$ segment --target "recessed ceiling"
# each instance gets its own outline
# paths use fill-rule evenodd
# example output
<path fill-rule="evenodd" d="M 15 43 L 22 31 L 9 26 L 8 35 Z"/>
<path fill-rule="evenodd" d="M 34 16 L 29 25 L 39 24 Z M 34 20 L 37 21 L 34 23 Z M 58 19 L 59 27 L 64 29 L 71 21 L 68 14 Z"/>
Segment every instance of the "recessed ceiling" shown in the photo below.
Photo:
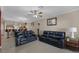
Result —
<path fill-rule="evenodd" d="M 73 11 L 79 10 L 79 7 L 77 6 L 43 6 L 43 8 L 39 9 L 39 7 L 37 6 L 6 6 L 4 7 L 3 8 L 3 13 L 4 17 L 3 15 L 4 20 L 8 20 L 18 22 L 30 22 L 41 19 L 46 19 L 47 18 L 56 16 L 66 13 Z M 33 15 L 29 15 L 28 12 L 32 10 L 38 10 L 42 12 L 43 12 L 43 17 L 41 18 L 35 18 L 31 16 Z"/>

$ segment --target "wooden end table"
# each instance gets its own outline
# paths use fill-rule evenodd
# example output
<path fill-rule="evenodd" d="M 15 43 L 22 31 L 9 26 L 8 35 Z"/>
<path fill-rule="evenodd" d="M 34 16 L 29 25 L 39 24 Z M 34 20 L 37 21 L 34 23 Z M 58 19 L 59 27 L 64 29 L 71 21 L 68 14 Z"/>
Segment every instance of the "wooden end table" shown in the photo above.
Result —
<path fill-rule="evenodd" d="M 65 47 L 72 50 L 79 51 L 79 40 L 73 39 L 68 39 L 70 40 L 65 40 Z"/>

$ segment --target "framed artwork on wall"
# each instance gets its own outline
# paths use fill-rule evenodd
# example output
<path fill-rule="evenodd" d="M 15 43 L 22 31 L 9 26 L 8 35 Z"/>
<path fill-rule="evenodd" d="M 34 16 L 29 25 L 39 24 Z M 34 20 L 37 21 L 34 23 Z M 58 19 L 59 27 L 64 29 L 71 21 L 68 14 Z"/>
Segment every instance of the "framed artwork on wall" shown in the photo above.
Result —
<path fill-rule="evenodd" d="M 57 17 L 53 17 L 55 18 L 51 18 L 47 19 L 47 26 L 52 26 L 57 25 Z"/>

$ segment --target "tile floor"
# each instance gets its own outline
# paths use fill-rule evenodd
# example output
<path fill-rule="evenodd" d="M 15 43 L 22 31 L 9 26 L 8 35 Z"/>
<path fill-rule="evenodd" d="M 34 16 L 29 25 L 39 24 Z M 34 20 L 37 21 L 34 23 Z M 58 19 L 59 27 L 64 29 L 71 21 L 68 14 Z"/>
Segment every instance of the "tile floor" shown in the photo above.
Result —
<path fill-rule="evenodd" d="M 3 43 L 2 46 L 3 46 L 1 50 L 0 48 L 0 52 L 3 53 L 74 53 L 72 51 L 65 49 L 61 49 L 50 45 L 39 41 L 38 40 L 31 42 L 27 44 L 22 45 L 17 47 L 15 47 L 15 38 L 13 36 L 8 39 L 6 39 L 6 36 L 1 39 L 3 39 L 2 42 Z"/>

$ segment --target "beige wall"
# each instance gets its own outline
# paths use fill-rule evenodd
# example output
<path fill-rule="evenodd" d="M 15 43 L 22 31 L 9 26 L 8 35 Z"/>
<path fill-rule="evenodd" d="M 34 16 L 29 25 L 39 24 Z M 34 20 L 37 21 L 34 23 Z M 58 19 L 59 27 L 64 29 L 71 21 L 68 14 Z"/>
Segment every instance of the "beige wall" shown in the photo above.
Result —
<path fill-rule="evenodd" d="M 36 28 L 37 30 L 38 25 L 37 27 L 37 22 L 41 23 L 40 24 L 40 28 L 39 26 L 40 30 L 40 34 L 42 34 L 44 30 L 55 31 L 64 31 L 68 34 L 67 35 L 71 34 L 68 32 L 68 29 L 71 27 L 77 27 L 79 33 L 79 11 L 76 11 L 68 13 L 61 15 L 57 16 L 57 25 L 55 26 L 47 26 L 47 20 L 46 19 L 40 20 L 35 22 L 34 30 L 37 34 Z M 78 33 L 77 32 L 77 34 L 78 34 Z"/>
<path fill-rule="evenodd" d="M 30 23 L 28 24 L 29 28 L 28 30 L 32 30 L 36 33 L 34 34 L 37 34 L 37 29 L 38 27 L 37 22 L 38 24 L 37 20 L 35 23 L 34 21 L 34 26 L 30 24 L 32 23 Z"/>

